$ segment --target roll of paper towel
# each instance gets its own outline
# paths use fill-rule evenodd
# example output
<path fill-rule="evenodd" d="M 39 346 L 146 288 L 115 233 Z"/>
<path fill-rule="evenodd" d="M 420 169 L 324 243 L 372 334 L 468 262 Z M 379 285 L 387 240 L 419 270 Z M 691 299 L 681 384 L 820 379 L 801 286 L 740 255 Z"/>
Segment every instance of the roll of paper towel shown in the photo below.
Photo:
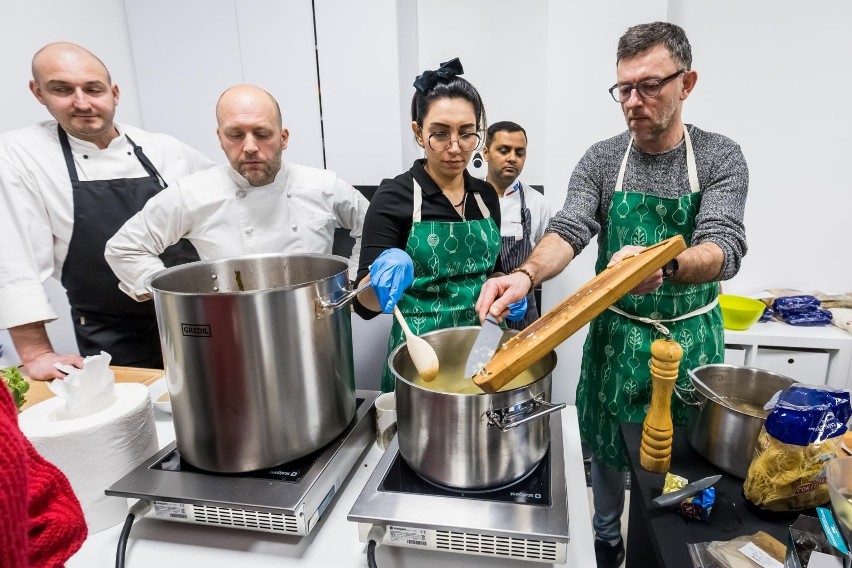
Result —
<path fill-rule="evenodd" d="M 159 450 L 152 406 L 146 385 L 132 383 L 119 383 L 114 385 L 114 402 L 94 413 L 78 418 L 62 419 L 65 402 L 61 397 L 51 398 L 29 408 L 19 415 L 19 426 L 40 454 L 55 465 L 65 474 L 82 506 L 90 535 L 122 522 L 128 514 L 127 499 L 118 497 L 106 496 L 103 491 Z"/>

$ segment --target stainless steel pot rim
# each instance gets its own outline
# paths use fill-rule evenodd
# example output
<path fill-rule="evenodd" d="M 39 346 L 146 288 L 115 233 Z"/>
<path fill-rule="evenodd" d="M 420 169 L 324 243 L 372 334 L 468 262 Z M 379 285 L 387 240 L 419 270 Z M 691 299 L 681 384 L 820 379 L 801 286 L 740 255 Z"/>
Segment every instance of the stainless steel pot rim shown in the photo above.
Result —
<path fill-rule="evenodd" d="M 551 374 L 556 365 L 556 357 L 554 351 L 549 354 L 554 359 L 553 366 L 544 373 L 536 380 L 516 388 L 491 394 L 484 391 L 476 393 L 452 393 L 433 390 L 423 386 L 416 384 L 397 373 L 393 366 L 393 362 L 397 355 L 407 344 L 403 342 L 392 351 L 388 357 L 387 364 L 397 381 L 401 381 L 410 386 L 416 389 L 438 395 L 452 397 L 478 397 L 484 395 L 494 396 L 505 395 L 527 389 L 541 381 Z M 461 332 L 468 330 L 474 330 L 478 332 L 481 328 L 478 326 L 458 326 L 460 327 L 447 328 L 436 330 L 422 334 L 420 337 L 425 337 L 452 329 Z"/>
<path fill-rule="evenodd" d="M 690 379 L 690 384 L 693 390 L 698 390 L 701 394 L 707 398 L 714 398 L 704 391 L 700 385 L 695 384 L 692 378 L 692 374 L 704 369 L 727 369 L 754 372 L 763 376 L 771 376 L 786 381 L 791 381 L 790 377 L 785 376 L 774 372 L 759 368 L 725 364 L 708 364 L 691 369 L 687 371 Z M 706 383 L 708 379 L 701 379 Z M 684 388 L 676 385 L 676 388 Z"/>
<path fill-rule="evenodd" d="M 484 391 L 475 393 L 453 393 L 435 390 L 416 384 L 394 373 L 395 379 L 403 382 L 412 387 L 421 391 L 428 392 L 437 395 L 451 397 L 478 397 L 484 395 L 488 395 L 492 397 L 501 395 L 516 394 L 520 391 L 529 389 L 547 377 L 546 375 L 539 378 L 527 384 L 509 390 L 499 391 L 496 393 L 488 393 Z M 534 399 L 537 395 L 530 394 L 530 400 Z M 524 404 L 523 403 L 515 403 L 514 405 Z M 508 410 L 510 407 L 506 407 Z"/>
<path fill-rule="evenodd" d="M 708 401 L 713 402 L 727 411 L 753 418 L 765 420 L 765 418 L 752 414 L 743 410 L 731 407 L 717 401 L 716 397 L 709 393 L 699 384 L 694 381 L 693 374 L 705 369 L 718 369 L 744 371 L 751 372 L 764 376 L 770 376 L 785 381 L 793 381 L 788 377 L 774 372 L 759 368 L 742 366 L 727 364 L 709 364 L 687 370 L 687 374 L 689 378 L 689 388 L 675 383 L 675 393 L 681 401 L 688 405 L 701 407 Z M 680 395 L 684 394 L 694 397 L 696 392 L 702 396 L 705 400 L 696 399 L 691 402 L 685 399 Z M 706 382 L 709 380 L 701 378 L 702 381 Z"/>
<path fill-rule="evenodd" d="M 309 253 L 290 254 L 276 253 L 256 253 L 244 255 L 196 261 L 163 269 L 148 277 L 145 282 L 145 286 L 149 291 L 176 296 L 243 296 L 258 295 L 272 292 L 293 290 L 313 285 L 326 280 L 348 272 L 348 261 L 343 257 L 331 254 Z M 314 279 L 287 286 L 277 286 L 273 288 L 266 288 L 257 290 L 212 292 L 206 293 L 174 291 L 157 288 L 155 284 L 157 278 L 166 274 L 172 274 L 199 268 L 205 266 L 211 266 L 236 261 L 247 261 L 267 259 L 268 258 L 307 258 L 325 260 L 335 260 L 343 263 L 343 268 L 338 272 Z"/>

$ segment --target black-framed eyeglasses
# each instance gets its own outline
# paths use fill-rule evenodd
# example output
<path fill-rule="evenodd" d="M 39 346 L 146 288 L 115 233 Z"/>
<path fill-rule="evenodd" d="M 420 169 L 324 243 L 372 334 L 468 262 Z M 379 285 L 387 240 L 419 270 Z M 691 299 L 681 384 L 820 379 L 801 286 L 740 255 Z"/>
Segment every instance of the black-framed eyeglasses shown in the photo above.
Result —
<path fill-rule="evenodd" d="M 475 132 L 460 134 L 456 140 L 452 139 L 449 133 L 443 132 L 436 132 L 429 135 L 427 139 L 430 148 L 436 152 L 442 152 L 447 150 L 451 147 L 453 143 L 457 143 L 460 150 L 466 152 L 476 150 L 481 142 L 481 135 Z"/>
<path fill-rule="evenodd" d="M 686 69 L 683 69 L 661 79 L 649 79 L 641 81 L 637 83 L 621 85 L 617 84 L 613 85 L 609 90 L 609 92 L 615 101 L 621 103 L 626 102 L 631 96 L 633 89 L 636 89 L 641 98 L 653 98 L 659 96 L 662 88 L 666 83 L 686 72 Z"/>

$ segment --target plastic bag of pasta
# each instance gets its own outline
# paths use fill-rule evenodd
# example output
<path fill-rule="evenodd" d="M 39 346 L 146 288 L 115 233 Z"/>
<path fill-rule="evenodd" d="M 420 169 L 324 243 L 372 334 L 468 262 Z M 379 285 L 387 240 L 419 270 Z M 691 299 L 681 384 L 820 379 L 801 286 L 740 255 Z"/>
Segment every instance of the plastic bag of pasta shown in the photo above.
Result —
<path fill-rule="evenodd" d="M 849 392 L 823 386 L 819 387 L 797 384 L 779 393 L 767 406 L 774 404 L 759 435 L 754 456 L 744 484 L 744 496 L 759 508 L 771 511 L 800 511 L 824 504 L 829 501 L 824 463 L 834 455 L 852 412 Z"/>

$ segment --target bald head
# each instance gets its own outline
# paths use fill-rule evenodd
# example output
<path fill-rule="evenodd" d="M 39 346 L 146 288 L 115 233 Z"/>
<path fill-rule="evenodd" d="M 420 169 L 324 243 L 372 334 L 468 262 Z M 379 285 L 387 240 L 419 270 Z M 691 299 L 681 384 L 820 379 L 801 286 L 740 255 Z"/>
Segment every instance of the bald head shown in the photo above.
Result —
<path fill-rule="evenodd" d="M 216 110 L 217 121 L 221 127 L 224 116 L 231 114 L 271 112 L 278 127 L 283 127 L 283 122 L 280 107 L 274 97 L 265 90 L 255 86 L 246 84 L 242 84 L 231 87 L 222 93 L 217 103 Z"/>
<path fill-rule="evenodd" d="M 113 122 L 116 106 L 119 101 L 119 88 L 112 83 L 108 70 L 101 60 L 85 49 L 73 43 L 59 42 L 46 45 L 35 54 L 32 61 L 33 78 L 29 84 L 30 90 L 41 104 L 45 105 L 49 112 L 69 135 L 95 144 L 104 149 L 118 134 Z"/>
<path fill-rule="evenodd" d="M 82 65 L 92 66 L 101 70 L 107 85 L 111 85 L 111 79 L 108 69 L 100 59 L 88 50 L 76 44 L 68 42 L 54 42 L 46 45 L 37 51 L 32 60 L 32 71 L 33 79 L 37 82 L 41 81 L 45 72 L 58 67 L 78 67 Z"/>
<path fill-rule="evenodd" d="M 287 130 L 283 128 L 280 109 L 276 101 L 267 91 L 251 85 L 238 85 L 228 89 L 220 96 L 216 109 L 218 126 L 217 131 L 221 146 L 234 170 L 238 171 L 252 186 L 261 186 L 271 184 L 282 167 L 282 152 L 286 149 L 289 135 Z"/>

